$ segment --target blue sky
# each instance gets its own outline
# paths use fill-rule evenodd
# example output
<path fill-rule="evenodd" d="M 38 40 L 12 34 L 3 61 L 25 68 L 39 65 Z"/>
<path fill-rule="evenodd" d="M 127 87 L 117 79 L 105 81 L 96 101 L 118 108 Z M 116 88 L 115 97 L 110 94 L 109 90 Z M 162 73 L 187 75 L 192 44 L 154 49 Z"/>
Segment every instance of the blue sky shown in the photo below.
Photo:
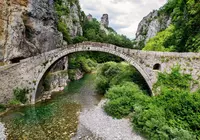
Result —
<path fill-rule="evenodd" d="M 109 26 L 115 29 L 119 34 L 123 34 L 130 38 L 134 38 L 139 23 L 142 19 L 145 16 L 150 12 L 155 9 L 158 9 L 165 4 L 167 0 L 80 0 L 81 7 L 83 11 L 84 11 L 86 15 L 91 14 L 92 14 L 95 19 L 96 17 L 99 21 L 101 17 L 104 13 L 110 14 L 109 15 L 109 20 L 110 24 Z"/>

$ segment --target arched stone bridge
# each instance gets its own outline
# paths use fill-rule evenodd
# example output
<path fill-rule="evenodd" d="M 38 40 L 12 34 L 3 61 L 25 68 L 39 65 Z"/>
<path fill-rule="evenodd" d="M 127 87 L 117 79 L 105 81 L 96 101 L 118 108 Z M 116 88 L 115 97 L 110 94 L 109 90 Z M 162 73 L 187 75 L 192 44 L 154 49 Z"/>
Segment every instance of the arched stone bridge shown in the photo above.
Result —
<path fill-rule="evenodd" d="M 152 89 L 153 85 L 157 80 L 157 75 L 159 71 L 161 72 L 166 71 L 170 71 L 173 66 L 178 64 L 182 67 L 182 72 L 191 74 L 195 80 L 199 80 L 200 76 L 200 53 L 176 53 L 162 52 L 144 51 L 124 48 L 109 44 L 100 43 L 94 42 L 84 42 L 74 45 L 64 46 L 61 48 L 44 53 L 37 56 L 32 57 L 22 60 L 18 63 L 4 66 L 0 68 L 0 103 L 7 101 L 12 97 L 13 90 L 17 87 L 26 88 L 30 89 L 30 99 L 31 103 L 35 102 L 36 93 L 39 83 L 43 77 L 45 73 L 49 70 L 50 67 L 60 59 L 68 55 L 68 54 L 83 51 L 95 51 L 104 52 L 108 53 L 113 54 L 122 58 L 133 66 L 139 71 L 146 81 L 150 89 Z M 193 85 L 194 86 L 198 87 L 197 85 Z"/>

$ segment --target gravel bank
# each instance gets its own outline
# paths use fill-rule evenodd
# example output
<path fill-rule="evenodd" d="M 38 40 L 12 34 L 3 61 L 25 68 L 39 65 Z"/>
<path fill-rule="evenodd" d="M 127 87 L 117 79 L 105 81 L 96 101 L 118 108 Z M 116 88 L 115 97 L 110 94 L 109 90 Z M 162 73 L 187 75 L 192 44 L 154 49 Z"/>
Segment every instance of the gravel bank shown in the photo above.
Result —
<path fill-rule="evenodd" d="M 128 119 L 122 119 L 120 120 L 114 119 L 106 114 L 103 109 L 102 106 L 104 105 L 105 101 L 106 100 L 102 100 L 98 105 L 91 109 L 85 110 L 83 110 L 80 114 L 80 116 L 79 121 L 80 121 L 77 134 L 72 140 L 78 139 L 87 140 L 85 139 L 102 140 L 143 140 L 143 138 L 132 131 L 131 123 L 130 123 Z"/>
<path fill-rule="evenodd" d="M 0 140 L 6 140 L 5 130 L 4 123 L 3 125 L 0 121 Z"/>

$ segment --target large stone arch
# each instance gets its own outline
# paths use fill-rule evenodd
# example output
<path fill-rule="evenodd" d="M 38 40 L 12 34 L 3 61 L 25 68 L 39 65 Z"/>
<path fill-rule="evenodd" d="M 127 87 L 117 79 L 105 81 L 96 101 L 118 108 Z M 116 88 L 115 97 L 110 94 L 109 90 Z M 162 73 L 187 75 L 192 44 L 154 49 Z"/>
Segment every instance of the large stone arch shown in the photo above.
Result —
<path fill-rule="evenodd" d="M 60 54 L 56 54 L 51 61 L 51 62 L 48 63 L 39 75 L 37 79 L 36 80 L 36 84 L 31 96 L 31 103 L 34 104 L 36 99 L 36 94 L 39 84 L 42 79 L 44 75 L 49 69 L 49 68 L 59 60 L 64 57 L 72 53 L 87 51 L 95 51 L 109 53 L 119 57 L 123 59 L 129 63 L 131 65 L 137 69 L 143 77 L 146 82 L 151 90 L 152 90 L 152 83 L 148 75 L 142 68 L 134 59 L 134 58 L 129 56 L 126 54 L 122 52 L 117 49 L 117 46 L 111 45 L 113 47 L 101 47 L 94 45 L 86 46 L 83 44 L 79 44 L 71 48 L 67 48 L 58 52 Z M 118 48 L 120 48 L 119 46 Z"/>

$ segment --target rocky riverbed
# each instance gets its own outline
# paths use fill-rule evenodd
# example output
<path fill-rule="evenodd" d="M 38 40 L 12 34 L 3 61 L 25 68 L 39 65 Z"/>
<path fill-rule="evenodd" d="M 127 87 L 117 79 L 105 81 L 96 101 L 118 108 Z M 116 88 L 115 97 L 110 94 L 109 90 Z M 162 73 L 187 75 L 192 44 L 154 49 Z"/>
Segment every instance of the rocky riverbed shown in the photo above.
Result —
<path fill-rule="evenodd" d="M 123 119 L 117 120 L 119 119 L 114 119 L 106 114 L 103 109 L 103 105 L 105 104 L 106 100 L 101 100 L 101 101 L 98 105 L 91 109 L 87 109 L 83 110 L 80 114 L 79 119 L 78 131 L 76 135 L 72 140 L 76 140 L 80 139 L 85 140 L 143 140 L 143 138 L 132 131 L 132 127 L 130 121 L 127 119 Z"/>

